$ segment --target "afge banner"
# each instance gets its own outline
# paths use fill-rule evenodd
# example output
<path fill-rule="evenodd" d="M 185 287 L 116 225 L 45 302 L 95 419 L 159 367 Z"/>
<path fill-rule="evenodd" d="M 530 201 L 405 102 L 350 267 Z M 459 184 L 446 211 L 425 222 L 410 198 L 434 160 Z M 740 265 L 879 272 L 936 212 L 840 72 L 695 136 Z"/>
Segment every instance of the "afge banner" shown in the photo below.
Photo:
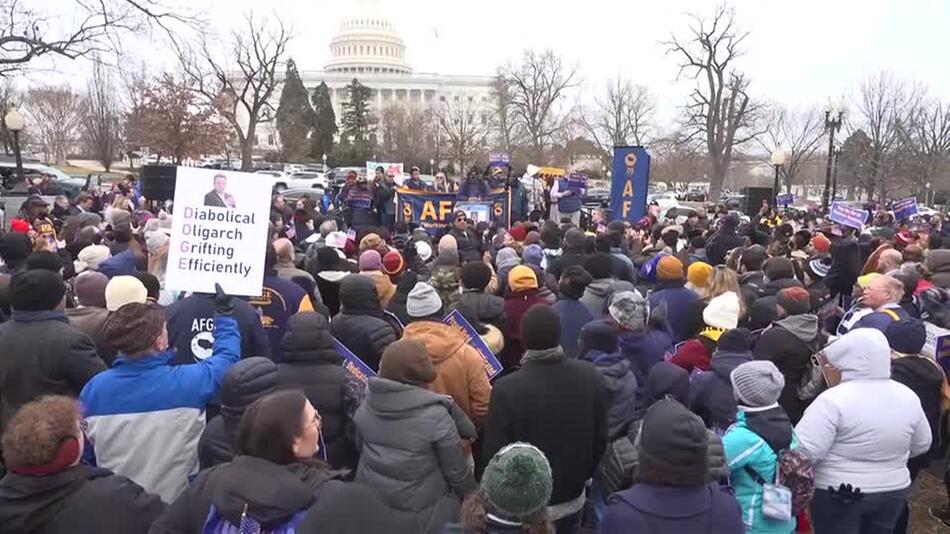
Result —
<path fill-rule="evenodd" d="M 614 155 L 611 179 L 611 219 L 634 221 L 641 219 L 645 214 L 647 196 L 649 181 L 650 157 L 645 148 L 637 146 L 619 146 L 614 148 Z"/>
<path fill-rule="evenodd" d="M 403 189 L 397 189 L 397 200 L 399 212 L 404 221 L 416 223 L 432 235 L 438 235 L 451 224 L 455 212 L 456 198 L 455 193 L 442 193 Z M 499 228 L 508 228 L 510 221 L 510 192 L 502 189 L 492 190 L 488 200 L 490 204 L 490 220 Z M 471 203 L 466 201 L 464 208 L 469 211 L 472 207 Z"/>
<path fill-rule="evenodd" d="M 214 283 L 220 283 L 225 292 L 232 295 L 257 296 L 261 295 L 264 272 L 264 250 L 266 245 L 270 204 L 271 182 L 256 174 L 184 167 L 178 167 L 174 200 L 174 211 L 166 277 L 167 289 L 193 292 L 214 293 Z"/>

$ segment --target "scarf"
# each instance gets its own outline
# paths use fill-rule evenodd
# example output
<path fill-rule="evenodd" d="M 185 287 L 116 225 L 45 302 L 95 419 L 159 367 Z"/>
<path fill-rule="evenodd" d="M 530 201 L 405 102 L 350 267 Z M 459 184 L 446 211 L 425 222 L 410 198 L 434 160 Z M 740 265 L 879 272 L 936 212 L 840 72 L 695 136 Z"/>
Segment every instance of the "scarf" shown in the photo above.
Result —
<path fill-rule="evenodd" d="M 726 329 L 713 327 L 705 327 L 699 334 L 699 336 L 705 337 L 717 343 L 722 334 L 726 331 Z"/>
<path fill-rule="evenodd" d="M 526 350 L 521 360 L 522 365 L 529 362 L 538 361 L 551 361 L 564 358 L 564 354 L 562 349 L 559 345 L 555 347 L 547 349 L 530 349 Z"/>

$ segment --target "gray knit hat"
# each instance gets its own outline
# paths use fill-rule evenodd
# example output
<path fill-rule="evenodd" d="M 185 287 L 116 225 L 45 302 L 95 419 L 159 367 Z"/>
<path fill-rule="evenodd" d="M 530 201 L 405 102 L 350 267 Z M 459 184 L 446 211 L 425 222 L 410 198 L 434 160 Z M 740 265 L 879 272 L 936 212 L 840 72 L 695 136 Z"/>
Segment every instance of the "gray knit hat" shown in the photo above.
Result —
<path fill-rule="evenodd" d="M 553 486 L 551 467 L 543 452 L 531 444 L 520 442 L 516 442 L 508 445 L 495 454 L 486 467 L 482 477 L 480 488 L 488 513 L 506 522 L 526 523 L 535 520 L 540 512 L 545 510 L 551 497 Z"/>
<path fill-rule="evenodd" d="M 437 291 L 430 285 L 424 282 L 419 282 L 409 293 L 407 298 L 406 307 L 407 314 L 411 317 L 416 318 L 429 317 L 439 312 L 442 308 L 443 303 Z"/>
<path fill-rule="evenodd" d="M 637 331 L 645 329 L 649 316 L 649 302 L 636 290 L 631 291 L 622 291 L 614 293 L 611 298 L 608 308 L 610 316 L 622 327 L 630 330 Z"/>
<path fill-rule="evenodd" d="M 730 377 L 737 400 L 743 405 L 751 407 L 767 406 L 776 403 L 785 385 L 784 377 L 772 361 L 762 360 L 756 360 L 741 364 L 730 373 Z"/>

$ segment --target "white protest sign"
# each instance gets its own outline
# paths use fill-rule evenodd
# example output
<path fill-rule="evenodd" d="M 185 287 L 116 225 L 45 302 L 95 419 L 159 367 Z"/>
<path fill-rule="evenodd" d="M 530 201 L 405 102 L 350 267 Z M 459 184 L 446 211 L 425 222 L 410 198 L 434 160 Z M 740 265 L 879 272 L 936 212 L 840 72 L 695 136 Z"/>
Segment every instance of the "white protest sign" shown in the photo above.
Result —
<path fill-rule="evenodd" d="M 166 276 L 167 289 L 193 292 L 214 293 L 214 283 L 219 283 L 229 295 L 261 296 L 264 271 L 264 256 L 268 230 L 271 190 L 271 182 L 260 175 L 231 171 L 178 167 L 177 172 L 172 230 Z"/>

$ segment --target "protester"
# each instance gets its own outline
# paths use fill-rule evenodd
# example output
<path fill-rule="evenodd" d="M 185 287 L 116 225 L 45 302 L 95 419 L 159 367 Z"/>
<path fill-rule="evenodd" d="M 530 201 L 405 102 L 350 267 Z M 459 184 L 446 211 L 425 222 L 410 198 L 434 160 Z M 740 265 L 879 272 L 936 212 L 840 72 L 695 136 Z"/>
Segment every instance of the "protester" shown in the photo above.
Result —
<path fill-rule="evenodd" d="M 875 328 L 885 333 L 893 323 L 903 321 L 910 321 L 914 319 L 899 305 L 904 293 L 904 288 L 902 283 L 892 276 L 882 275 L 873 278 L 868 282 L 863 293 L 863 303 L 873 311 L 857 320 L 852 328 Z"/>
<path fill-rule="evenodd" d="M 548 510 L 549 516 L 560 533 L 578 532 L 584 500 L 585 481 L 591 477 L 607 443 L 607 392 L 602 377 L 590 363 L 567 358 L 557 343 L 560 338 L 558 313 L 548 306 L 533 306 L 521 319 L 520 336 L 525 352 L 518 372 L 503 377 L 493 385 L 482 456 L 488 460 L 506 445 L 518 441 L 531 443 L 539 448 L 550 461 L 554 478 L 553 490 Z M 529 426 L 519 421 L 533 421 Z"/>
<path fill-rule="evenodd" d="M 639 461 L 635 472 L 636 484 L 631 488 L 614 494 L 610 499 L 600 532 L 607 534 L 648 531 L 693 534 L 712 532 L 727 534 L 744 533 L 739 505 L 727 489 L 707 480 L 707 458 L 708 436 L 701 420 L 675 400 L 667 398 L 654 403 L 646 412 L 638 445 Z"/>
<path fill-rule="evenodd" d="M 481 241 L 473 230 L 469 226 L 466 213 L 458 210 L 454 215 L 452 226 L 448 234 L 455 239 L 459 256 L 464 262 L 480 261 L 482 258 Z"/>
<path fill-rule="evenodd" d="M 424 345 L 414 340 L 400 340 L 388 346 L 381 360 L 378 377 L 370 377 L 365 400 L 356 413 L 355 422 L 363 444 L 356 480 L 376 490 L 390 508 L 413 516 L 414 532 L 442 532 L 443 526 L 457 518 L 460 500 L 477 487 L 460 449 L 460 441 L 475 439 L 476 428 L 449 397 L 429 391 L 426 387 L 436 379 L 437 374 Z"/>
<path fill-rule="evenodd" d="M 379 299 L 379 305 L 382 309 L 386 309 L 396 290 L 396 288 L 389 276 L 383 272 L 383 265 L 380 253 L 376 250 L 370 249 L 361 253 L 359 260 L 359 267 L 360 275 L 369 277 L 374 282 Z"/>
<path fill-rule="evenodd" d="M 674 351 L 667 360 L 691 372 L 694 368 L 705 371 L 709 369 L 711 356 L 715 351 L 720 336 L 726 331 L 737 327 L 740 313 L 740 303 L 739 296 L 734 292 L 729 291 L 712 299 L 703 311 L 703 321 L 705 326 L 696 337 L 688 340 L 677 346 Z"/>
<path fill-rule="evenodd" d="M 341 312 L 331 320 L 330 328 L 332 335 L 372 369 L 377 372 L 382 354 L 386 347 L 401 337 L 402 329 L 394 317 L 381 309 L 376 288 L 373 282 L 369 277 L 357 275 L 347 275 L 340 284 Z"/>
<path fill-rule="evenodd" d="M 214 294 L 195 293 L 165 308 L 169 346 L 174 348 L 174 358 L 173 363 L 179 365 L 199 362 L 210 357 L 213 351 L 216 306 Z M 239 328 L 241 357 L 245 358 L 255 356 L 270 357 L 271 346 L 264 331 L 260 316 L 255 308 L 245 300 L 240 298 L 232 298 L 233 311 L 231 315 L 237 322 Z"/>
<path fill-rule="evenodd" d="M 136 534 L 145 532 L 165 508 L 159 497 L 147 493 L 135 483 L 108 470 L 80 463 L 84 442 L 81 426 L 81 408 L 74 398 L 62 396 L 44 396 L 23 405 L 8 422 L 2 441 L 4 459 L 8 472 L 0 482 L 0 532 L 40 532 L 49 533 L 72 532 L 106 532 L 120 534 Z"/>
<path fill-rule="evenodd" d="M 561 329 L 561 346 L 567 356 L 572 358 L 577 357 L 581 354 L 578 348 L 578 342 L 581 330 L 584 326 L 594 320 L 593 316 L 585 305 L 579 300 L 583 295 L 586 288 L 592 281 L 590 274 L 580 266 L 569 266 L 564 271 L 559 282 L 560 299 L 552 306 L 560 317 Z"/>
<path fill-rule="evenodd" d="M 125 305 L 131 303 L 138 303 L 145 304 L 148 299 L 148 291 L 142 282 L 134 276 L 128 275 L 124 275 L 111 278 L 105 288 L 104 295 L 107 310 L 112 313 Z"/>
<path fill-rule="evenodd" d="M 792 287 L 802 288 L 801 282 L 795 278 L 794 267 L 790 259 L 782 257 L 772 257 L 765 262 L 763 269 L 767 281 L 764 286 L 760 287 L 756 292 L 754 301 L 749 300 L 749 330 L 758 330 L 768 326 L 777 319 L 777 296 L 780 290 Z"/>
<path fill-rule="evenodd" d="M 65 312 L 70 324 L 90 337 L 96 345 L 97 351 L 101 352 L 104 347 L 104 339 L 102 335 L 102 330 L 108 315 L 106 307 L 105 291 L 109 280 L 103 274 L 93 271 L 83 273 L 72 279 L 73 292 L 77 301 L 77 307 L 65 309 Z"/>
<path fill-rule="evenodd" d="M 688 313 L 693 302 L 697 300 L 697 295 L 685 287 L 684 268 L 680 260 L 672 256 L 667 256 L 660 260 L 657 267 L 657 274 L 659 282 L 654 288 L 649 297 L 651 309 L 656 310 L 665 305 L 665 315 L 672 328 L 674 343 L 678 343 L 692 336 L 696 332 L 688 332 L 686 326 Z"/>
<path fill-rule="evenodd" d="M 264 275 L 261 297 L 251 299 L 250 303 L 257 311 L 269 344 L 269 357 L 279 363 L 282 359 L 282 350 L 281 345 L 286 325 L 290 317 L 298 312 L 314 311 L 314 305 L 306 291 L 297 283 L 279 276 L 276 269 L 277 261 L 277 252 L 274 245 L 268 244 L 265 248 Z"/>
<path fill-rule="evenodd" d="M 673 348 L 672 337 L 668 329 L 651 317 L 649 303 L 637 290 L 616 292 L 611 298 L 608 308 L 610 321 L 618 330 L 618 343 L 622 354 L 630 362 L 638 383 L 643 384 L 652 367 L 663 359 L 664 355 Z"/>
<path fill-rule="evenodd" d="M 591 362 L 601 374 L 607 387 L 608 401 L 607 423 L 608 429 L 608 439 L 612 441 L 627 433 L 628 427 L 637 415 L 637 400 L 638 384 L 630 363 L 618 350 L 617 337 L 617 330 L 605 321 L 596 321 L 584 326 L 579 334 L 579 356 L 581 360 Z"/>
<path fill-rule="evenodd" d="M 720 220 L 718 231 L 706 242 L 706 253 L 709 259 L 709 263 L 714 266 L 723 264 L 726 256 L 729 251 L 743 245 L 744 243 L 743 239 L 736 234 L 736 229 L 739 223 L 738 217 L 730 214 Z"/>
<path fill-rule="evenodd" d="M 557 279 L 561 277 L 563 270 L 572 265 L 585 266 L 587 255 L 585 251 L 586 243 L 586 237 L 583 231 L 578 228 L 571 228 L 564 234 L 563 241 L 563 251 L 561 255 L 548 262 L 547 271 Z"/>
<path fill-rule="evenodd" d="M 700 416 L 707 427 L 722 434 L 736 421 L 737 405 L 730 378 L 732 371 L 740 365 L 753 360 L 751 348 L 751 334 L 746 328 L 737 328 L 723 333 L 713 354 L 708 372 L 701 372 L 694 378 L 690 392 L 689 406 L 690 410 Z"/>
<path fill-rule="evenodd" d="M 551 497 L 553 484 L 551 467 L 543 452 L 531 444 L 516 442 L 506 446 L 497 452 L 488 463 L 483 474 L 479 490 L 470 494 L 461 505 L 458 530 L 448 527 L 445 533 L 468 532 L 482 533 L 497 532 L 507 532 L 527 534 L 553 534 L 554 528 L 547 516 L 547 505 Z"/>
<path fill-rule="evenodd" d="M 312 274 L 302 269 L 297 268 L 295 264 L 295 253 L 293 243 L 284 237 L 275 241 L 273 244 L 277 257 L 277 261 L 274 267 L 279 277 L 285 279 L 290 280 L 297 284 L 306 291 L 308 296 L 316 302 L 321 302 L 320 295 L 316 287 L 316 281 Z"/>
<path fill-rule="evenodd" d="M 608 297 L 615 291 L 616 280 L 612 274 L 612 257 L 606 253 L 597 253 L 588 257 L 584 263 L 583 268 L 592 276 L 592 281 L 586 286 L 583 296 L 579 299 L 588 309 L 592 317 L 596 319 L 604 317 L 607 312 L 606 304 Z"/>
<path fill-rule="evenodd" d="M 779 453 L 797 447 L 789 417 L 777 402 L 785 384 L 783 375 L 771 361 L 751 361 L 740 364 L 729 375 L 738 405 L 736 423 L 723 435 L 723 443 L 728 464 L 731 471 L 730 478 L 736 497 L 742 508 L 742 515 L 746 533 L 793 533 L 797 522 L 793 517 L 783 521 L 763 513 L 765 484 L 779 483 Z"/>
<path fill-rule="evenodd" d="M 517 266 L 508 273 L 508 292 L 505 297 L 506 328 L 505 335 L 506 345 L 503 353 L 502 362 L 505 368 L 512 368 L 520 362 L 523 354 L 522 331 L 521 333 L 522 319 L 529 309 L 537 305 L 549 307 L 548 303 L 541 295 L 538 288 L 538 283 L 534 271 L 525 266 Z M 555 342 L 560 340 L 556 337 Z"/>
<path fill-rule="evenodd" d="M 493 274 L 492 268 L 487 264 L 480 261 L 466 263 L 462 268 L 460 278 L 462 293 L 460 297 L 460 304 L 470 306 L 480 322 L 492 325 L 500 330 L 504 331 L 506 326 L 505 303 L 503 298 L 491 294 L 486 291 Z"/>
<path fill-rule="evenodd" d="M 97 354 L 95 344 L 91 338 L 70 324 L 63 310 L 66 286 L 60 275 L 47 270 L 39 269 L 19 272 L 13 276 L 10 286 L 11 320 L 0 325 L 0 429 L 5 428 L 6 423 L 21 406 L 43 395 L 63 395 L 75 397 L 93 376 L 105 370 L 106 366 Z"/>
<path fill-rule="evenodd" d="M 869 531 L 890 532 L 894 527 L 909 493 L 910 477 L 907 467 L 907 460 L 930 450 L 932 435 L 926 416 L 916 395 L 905 386 L 891 380 L 890 350 L 884 334 L 874 328 L 856 328 L 824 349 L 826 364 L 840 371 L 840 383 L 821 393 L 809 407 L 795 429 L 799 444 L 815 467 L 815 494 L 811 504 L 812 521 L 816 534 L 833 533 L 849 534 Z"/>
<path fill-rule="evenodd" d="M 224 376 L 220 390 L 220 413 L 209 420 L 198 442 L 198 457 L 200 470 L 206 469 L 212 466 L 229 462 L 236 456 L 238 444 L 238 428 L 242 416 L 249 406 L 258 399 L 276 391 L 278 383 L 277 365 L 268 358 L 250 357 L 235 363 Z"/>
<path fill-rule="evenodd" d="M 310 268 L 316 279 L 316 285 L 322 300 L 332 317 L 339 313 L 340 303 L 340 283 L 346 275 L 358 272 L 357 265 L 344 259 L 334 248 L 328 246 L 318 250 L 315 257 L 316 261 L 312 264 Z"/>
<path fill-rule="evenodd" d="M 198 471 L 197 444 L 205 425 L 205 407 L 216 394 L 224 374 L 240 357 L 237 323 L 233 318 L 233 299 L 216 286 L 215 338 L 211 356 L 193 365 L 174 366 L 162 311 L 154 306 L 136 303 L 127 304 L 112 314 L 105 326 L 105 334 L 120 353 L 112 367 L 92 378 L 79 395 L 85 410 L 86 436 L 90 443 L 89 456 L 94 457 L 97 464 L 129 478 L 166 502 L 171 502 L 184 490 L 190 476 Z"/>

